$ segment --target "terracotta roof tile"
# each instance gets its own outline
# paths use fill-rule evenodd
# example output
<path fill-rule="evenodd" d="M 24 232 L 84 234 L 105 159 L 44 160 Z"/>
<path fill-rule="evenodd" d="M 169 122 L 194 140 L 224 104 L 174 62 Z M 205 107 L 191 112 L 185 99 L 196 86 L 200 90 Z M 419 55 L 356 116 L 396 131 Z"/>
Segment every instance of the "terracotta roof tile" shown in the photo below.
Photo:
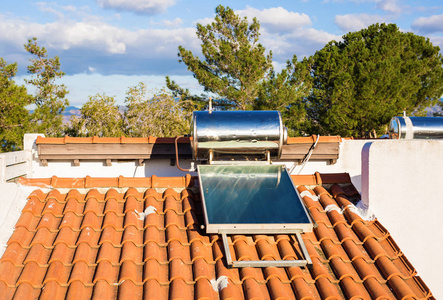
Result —
<path fill-rule="evenodd" d="M 98 136 L 90 137 L 72 137 L 66 136 L 61 138 L 47 137 L 38 136 L 35 144 L 117 144 L 138 144 L 147 143 L 151 144 L 156 143 L 168 144 L 172 144 L 176 141 L 174 137 L 170 138 L 163 138 L 148 136 L 150 137 L 142 137 L 132 138 L 121 136 L 123 137 L 96 137 Z M 189 138 L 182 137 L 178 139 L 178 143 L 189 143 Z M 320 137 L 327 139 L 331 137 Z M 312 142 L 311 138 L 308 142 Z"/>
<path fill-rule="evenodd" d="M 31 179 L 21 183 L 52 185 L 53 189 L 48 194 L 38 189 L 31 193 L 0 261 L 0 299 L 64 298 L 125 299 L 388 299 L 433 299 L 432 295 L 386 229 L 376 220 L 367 222 L 357 214 L 349 197 L 356 197 L 348 174 L 317 174 L 310 176 L 293 176 L 303 200 L 316 224 L 313 232 L 303 233 L 302 237 L 313 264 L 309 267 L 227 268 L 220 236 L 214 234 L 208 235 L 200 227 L 203 218 L 200 198 L 193 188 L 195 178 L 181 177 L 175 179 L 155 177 L 139 180 L 128 178 L 52 178 L 48 181 Z M 301 258 L 301 250 L 294 235 L 228 235 L 230 252 L 234 260 L 296 260 Z M 107 189 L 95 189 L 94 184 Z"/>
<path fill-rule="evenodd" d="M 317 136 L 315 135 L 311 135 L 313 136 L 305 137 L 288 137 L 288 141 L 287 142 L 288 144 L 307 143 L 313 143 L 317 140 Z M 320 136 L 318 142 L 328 143 L 329 142 L 339 142 L 343 139 L 339 136 Z"/>

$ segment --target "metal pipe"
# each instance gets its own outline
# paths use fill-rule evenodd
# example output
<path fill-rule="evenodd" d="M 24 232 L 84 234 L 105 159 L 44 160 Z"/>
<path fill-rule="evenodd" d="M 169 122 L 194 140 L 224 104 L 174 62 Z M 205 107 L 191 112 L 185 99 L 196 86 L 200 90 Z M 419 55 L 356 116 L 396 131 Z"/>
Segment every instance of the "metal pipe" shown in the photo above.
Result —
<path fill-rule="evenodd" d="M 188 169 L 184 169 L 179 166 L 179 160 L 178 149 L 178 145 L 177 143 L 178 139 L 183 137 L 185 136 L 177 136 L 175 139 L 175 145 L 176 161 L 176 165 L 178 169 L 185 172 L 189 172 L 194 171 L 193 168 Z"/>

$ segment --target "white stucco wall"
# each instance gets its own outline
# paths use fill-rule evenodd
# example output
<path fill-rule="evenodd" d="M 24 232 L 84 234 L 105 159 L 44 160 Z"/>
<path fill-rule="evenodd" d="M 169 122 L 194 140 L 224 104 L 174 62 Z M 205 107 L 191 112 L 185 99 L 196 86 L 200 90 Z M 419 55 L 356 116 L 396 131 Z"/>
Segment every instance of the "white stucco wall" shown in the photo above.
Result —
<path fill-rule="evenodd" d="M 95 177 L 116 177 L 120 176 L 129 177 L 149 177 L 153 175 L 161 177 L 170 176 L 168 177 L 185 176 L 186 172 L 181 171 L 175 166 L 171 166 L 169 159 L 146 160 L 144 165 L 140 166 L 134 161 L 123 161 L 112 160 L 112 165 L 107 167 L 104 160 L 96 161 L 80 161 L 80 166 L 76 166 L 70 161 L 49 161 L 47 166 L 42 166 L 38 160 L 33 160 L 33 168 L 31 174 L 28 178 L 47 178 L 53 176 L 75 178 L 88 176 Z M 180 166 L 183 168 L 190 168 L 190 160 L 184 160 L 180 159 Z M 197 174 L 191 173 L 192 176 Z"/>
<path fill-rule="evenodd" d="M 362 152 L 362 200 L 390 232 L 401 249 L 416 269 L 419 275 L 429 287 L 437 299 L 443 299 L 443 277 L 442 273 L 443 265 L 443 141 L 435 140 L 386 140 L 367 143 Z"/>
<path fill-rule="evenodd" d="M 16 223 L 21 214 L 23 208 L 27 201 L 27 198 L 30 194 L 35 188 L 27 186 L 22 186 L 18 184 L 12 183 L 0 183 L 1 196 L 0 199 L 0 257 L 2 256 L 7 247 L 7 242 L 12 234 Z"/>

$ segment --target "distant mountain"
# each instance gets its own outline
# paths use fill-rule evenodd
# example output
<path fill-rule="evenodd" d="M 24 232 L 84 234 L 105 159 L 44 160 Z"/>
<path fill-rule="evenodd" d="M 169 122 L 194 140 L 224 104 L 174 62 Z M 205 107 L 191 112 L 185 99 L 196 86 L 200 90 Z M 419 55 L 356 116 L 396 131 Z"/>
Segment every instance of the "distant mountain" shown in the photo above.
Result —
<path fill-rule="evenodd" d="M 433 115 L 437 113 L 442 114 L 443 112 L 442 108 L 441 106 L 436 104 L 436 105 L 429 107 L 428 106 L 425 110 L 427 111 L 427 116 L 430 117 L 435 116 Z M 439 101 L 442 101 L 443 103 L 443 98 Z"/>
<path fill-rule="evenodd" d="M 74 106 L 68 106 L 63 113 L 64 116 L 68 116 L 75 115 L 79 117 L 81 115 L 80 110 L 80 109 Z"/>
<path fill-rule="evenodd" d="M 63 123 L 69 123 L 70 121 L 70 117 L 74 115 L 75 116 L 80 117 L 81 115 L 80 109 L 76 107 L 72 106 L 68 106 L 64 111 L 62 114 L 63 116 Z M 32 109 L 28 112 L 32 114 L 35 111 Z"/>
<path fill-rule="evenodd" d="M 76 107 L 72 106 L 68 106 L 62 114 L 63 116 L 63 121 L 64 123 L 68 123 L 71 117 L 71 116 L 75 116 L 80 117 L 81 115 L 80 109 Z"/>

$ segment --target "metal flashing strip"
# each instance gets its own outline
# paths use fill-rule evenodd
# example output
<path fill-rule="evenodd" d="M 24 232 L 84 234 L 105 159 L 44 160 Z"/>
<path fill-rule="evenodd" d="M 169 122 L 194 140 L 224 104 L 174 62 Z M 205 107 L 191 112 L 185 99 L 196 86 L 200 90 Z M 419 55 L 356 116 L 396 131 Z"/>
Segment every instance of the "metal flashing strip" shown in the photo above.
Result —
<path fill-rule="evenodd" d="M 295 234 L 296 237 L 302 251 L 304 259 L 302 260 L 270 260 L 248 261 L 233 261 L 232 258 L 227 237 L 228 234 L 245 234 L 245 230 L 219 230 L 219 234 L 221 234 L 224 249 L 227 263 L 228 267 L 235 267 L 239 268 L 246 267 L 260 267 L 258 268 L 267 267 L 303 267 L 308 265 L 312 265 L 312 260 L 311 260 L 308 252 L 300 233 L 302 230 L 285 230 L 283 229 L 278 231 L 274 230 L 262 230 L 258 231 L 252 230 L 246 233 L 255 234 Z"/>

